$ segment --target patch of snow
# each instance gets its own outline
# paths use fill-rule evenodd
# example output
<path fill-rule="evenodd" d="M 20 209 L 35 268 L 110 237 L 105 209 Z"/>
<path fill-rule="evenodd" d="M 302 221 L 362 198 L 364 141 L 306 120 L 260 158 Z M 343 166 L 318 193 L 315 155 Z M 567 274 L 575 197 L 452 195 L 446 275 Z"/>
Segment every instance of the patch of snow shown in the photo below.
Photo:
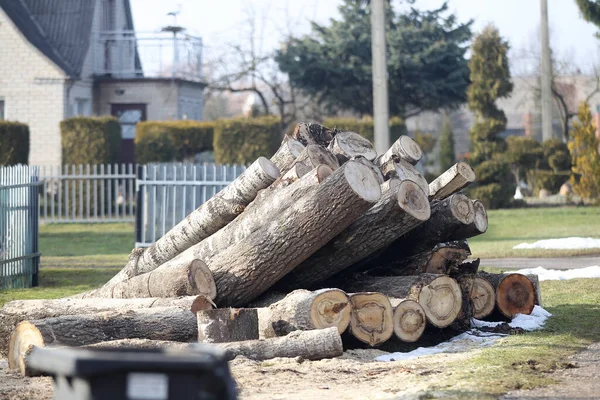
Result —
<path fill-rule="evenodd" d="M 525 198 L 524 197 L 519 187 L 517 187 L 514 195 L 513 198 L 517 200 L 521 200 Z"/>
<path fill-rule="evenodd" d="M 540 281 L 553 280 L 567 280 L 579 278 L 600 278 L 600 266 L 592 266 L 584 268 L 564 270 L 546 269 L 540 266 L 536 268 L 523 269 L 515 271 L 506 271 L 509 273 L 533 274 L 537 275 Z"/>
<path fill-rule="evenodd" d="M 522 243 L 513 247 L 513 249 L 579 249 L 600 248 L 600 239 L 595 238 L 571 237 L 566 238 L 550 239 L 542 240 L 531 243 Z"/>
<path fill-rule="evenodd" d="M 481 327 L 495 327 L 503 322 L 489 322 L 472 319 L 472 329 L 436 346 L 428 347 L 421 347 L 409 352 L 396 352 L 379 356 L 374 359 L 377 361 L 398 361 L 411 359 L 441 353 L 454 353 L 467 351 L 471 348 L 479 348 L 482 346 L 489 346 L 499 339 L 508 335 L 487 332 L 483 332 L 477 329 Z M 513 328 L 520 328 L 530 331 L 541 328 L 551 314 L 539 306 L 535 306 L 534 309 L 530 315 L 517 314 L 509 324 Z"/>

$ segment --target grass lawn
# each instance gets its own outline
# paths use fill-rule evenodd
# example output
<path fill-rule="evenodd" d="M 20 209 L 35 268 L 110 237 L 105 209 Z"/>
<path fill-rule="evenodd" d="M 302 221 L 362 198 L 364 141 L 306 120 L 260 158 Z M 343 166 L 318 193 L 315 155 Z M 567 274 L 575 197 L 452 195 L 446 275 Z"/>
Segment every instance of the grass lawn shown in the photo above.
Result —
<path fill-rule="evenodd" d="M 41 262 L 41 267 L 123 267 L 127 261 L 128 256 L 135 244 L 134 227 L 133 223 L 120 223 L 116 224 L 40 224 L 39 247 L 42 253 Z"/>
<path fill-rule="evenodd" d="M 514 250 L 513 246 L 525 242 L 533 242 L 538 240 L 573 236 L 588 237 L 600 237 L 600 207 L 568 207 L 563 208 L 538 208 L 495 210 L 488 210 L 489 230 L 484 234 L 469 240 L 470 246 L 475 257 L 486 258 L 527 257 L 563 257 L 579 255 L 600 255 L 600 249 L 570 250 L 544 250 L 540 249 Z"/>

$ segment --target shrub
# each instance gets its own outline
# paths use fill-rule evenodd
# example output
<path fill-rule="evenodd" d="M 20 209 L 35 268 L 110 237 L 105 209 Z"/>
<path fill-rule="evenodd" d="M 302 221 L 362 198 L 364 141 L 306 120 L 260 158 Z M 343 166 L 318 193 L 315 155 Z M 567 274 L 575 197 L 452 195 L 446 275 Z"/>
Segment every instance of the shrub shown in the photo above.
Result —
<path fill-rule="evenodd" d="M 455 164 L 456 160 L 454 141 L 454 137 L 451 123 L 450 118 L 445 114 L 443 122 L 440 139 L 440 148 L 439 155 L 440 171 L 444 172 Z"/>
<path fill-rule="evenodd" d="M 62 156 L 63 164 L 106 164 L 118 162 L 120 157 L 121 143 L 121 128 L 117 119 L 113 117 L 77 117 L 64 120 L 60 123 L 62 147 Z"/>
<path fill-rule="evenodd" d="M 498 208 L 510 207 L 516 188 L 513 177 L 510 171 L 510 167 L 508 163 L 502 160 L 485 160 L 474 168 L 476 176 L 476 186 L 469 190 L 469 198 L 481 200 L 487 208 L 493 209 Z"/>
<path fill-rule="evenodd" d="M 204 151 L 212 150 L 215 122 L 205 122 L 189 120 L 181 121 L 147 121 L 139 123 L 136 127 L 136 160 L 141 163 L 171 161 L 174 159 L 178 161 L 182 161 Z"/>
<path fill-rule="evenodd" d="M 479 199 L 487 209 L 492 209 L 505 208 L 511 206 L 512 198 L 515 192 L 515 185 L 503 185 L 499 183 L 491 183 L 486 185 L 478 186 L 470 190 L 469 197 L 473 199 Z"/>
<path fill-rule="evenodd" d="M 553 194 L 558 193 L 562 185 L 569 180 L 570 176 L 570 171 L 557 172 L 552 170 L 537 170 L 533 172 L 534 180 L 534 186 L 533 184 L 534 195 L 537 195 L 541 189 L 545 189 L 549 191 Z"/>
<path fill-rule="evenodd" d="M 216 121 L 213 144 L 216 163 L 223 164 L 247 164 L 252 162 L 261 156 L 270 157 L 279 147 L 282 139 L 281 122 L 279 119 L 273 116 L 266 116 L 255 118 L 244 118 L 224 119 Z"/>
<path fill-rule="evenodd" d="M 595 136 L 596 130 L 588 104 L 585 102 L 580 105 L 578 116 L 578 120 L 573 123 L 573 128 L 571 134 L 571 140 L 568 145 L 572 159 L 572 176 L 571 180 L 574 192 L 591 203 L 600 200 L 600 156 L 599 152 L 600 144 L 600 140 Z"/>
<path fill-rule="evenodd" d="M 0 121 L 0 165 L 28 164 L 29 148 L 29 129 L 27 125 L 18 122 Z"/>
<path fill-rule="evenodd" d="M 373 144 L 374 140 L 374 124 L 372 118 L 354 119 L 356 118 L 335 118 L 327 118 L 323 123 L 326 127 L 355 132 L 370 140 Z M 390 138 L 390 143 L 392 143 L 402 135 L 407 135 L 408 133 L 405 123 L 400 117 L 393 117 L 389 120 Z"/>

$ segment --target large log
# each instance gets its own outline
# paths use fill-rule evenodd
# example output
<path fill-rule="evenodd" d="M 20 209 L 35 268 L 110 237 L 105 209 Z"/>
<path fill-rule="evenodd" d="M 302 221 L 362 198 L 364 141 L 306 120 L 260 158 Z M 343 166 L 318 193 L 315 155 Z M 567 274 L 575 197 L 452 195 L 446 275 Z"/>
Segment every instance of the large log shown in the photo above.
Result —
<path fill-rule="evenodd" d="M 282 142 L 280 147 L 274 155 L 269 160 L 280 170 L 280 175 L 284 175 L 293 165 L 297 157 L 301 154 L 305 147 L 303 144 L 289 136 L 285 136 Z"/>
<path fill-rule="evenodd" d="M 537 296 L 535 288 L 531 280 L 526 276 L 518 273 L 504 274 L 492 274 L 484 272 L 479 272 L 478 276 L 483 279 L 489 282 L 495 290 L 496 296 L 496 306 L 499 312 L 507 318 L 512 318 L 517 314 L 531 314 L 536 303 Z"/>
<path fill-rule="evenodd" d="M 378 250 L 383 248 L 428 219 L 430 214 L 430 208 L 426 195 L 418 185 L 411 181 L 407 180 L 384 193 L 379 201 L 365 213 L 354 221 L 351 225 L 293 270 L 276 285 L 276 289 L 285 291 L 290 289 L 312 287 L 356 263 Z"/>
<path fill-rule="evenodd" d="M 470 224 L 460 227 L 454 231 L 454 233 L 452 236 L 453 240 L 461 240 L 471 238 L 482 234 L 486 232 L 488 227 L 488 218 L 487 213 L 485 207 L 482 202 L 478 200 L 475 200 L 472 202 L 474 210 L 474 220 Z"/>
<path fill-rule="evenodd" d="M 375 277 L 364 275 L 355 275 L 353 279 L 348 279 L 339 284 L 340 288 L 349 292 L 359 289 L 372 292 L 378 292 L 393 298 L 414 300 L 422 306 L 429 322 L 433 325 L 440 328 L 446 327 L 453 323 L 460 313 L 462 302 L 462 290 L 455 280 L 445 275 L 427 274 L 416 276 L 403 276 Z"/>
<path fill-rule="evenodd" d="M 395 337 L 404 342 L 409 343 L 413 343 L 419 340 L 425 330 L 427 320 L 425 312 L 422 306 L 415 300 L 390 298 L 390 301 L 394 309 L 393 316 L 393 326 Z"/>
<path fill-rule="evenodd" d="M 151 271 L 197 243 L 213 234 L 237 217 L 256 196 L 259 190 L 264 189 L 273 183 L 280 175 L 278 168 L 268 159 L 260 157 L 229 185 L 199 207 L 152 245 L 142 251 L 136 252 L 125 267 L 106 284 L 110 286 L 137 275 Z"/>
<path fill-rule="evenodd" d="M 131 299 L 135 298 L 158 297 L 165 298 L 183 296 L 203 295 L 211 299 L 216 298 L 216 287 L 212 274 L 204 262 L 198 259 L 194 259 L 190 261 L 173 267 L 167 266 L 162 266 L 154 270 L 111 285 L 104 286 L 92 292 L 85 292 L 81 294 L 81 298 L 93 297 Z"/>
<path fill-rule="evenodd" d="M 351 306 L 348 297 L 343 291 L 336 289 L 326 289 L 311 291 L 301 289 L 292 292 L 282 299 L 264 308 L 258 310 L 259 320 L 259 334 L 261 339 L 279 336 L 284 336 L 295 330 L 306 330 L 323 329 L 335 326 L 340 334 L 346 330 L 350 321 Z"/>
<path fill-rule="evenodd" d="M 422 157 L 422 151 L 419 145 L 412 139 L 408 136 L 402 134 L 392 145 L 389 150 L 377 159 L 376 163 L 380 166 L 387 163 L 392 160 L 398 163 L 401 159 L 415 166 Z"/>
<path fill-rule="evenodd" d="M 371 346 L 376 346 L 388 340 L 394 332 L 393 309 L 389 299 L 381 293 L 375 292 L 358 292 L 349 295 L 352 308 L 349 332 L 356 339 Z"/>
<path fill-rule="evenodd" d="M 490 315 L 494 311 L 496 300 L 495 288 L 486 280 L 474 274 L 465 274 L 456 278 L 458 282 L 463 290 L 470 290 L 470 297 L 473 307 L 473 317 L 477 319 L 482 319 Z"/>
<path fill-rule="evenodd" d="M 212 308 L 210 300 L 203 296 L 191 296 L 178 298 L 152 298 L 130 299 L 67 299 L 45 300 L 17 300 L 6 303 L 0 310 L 0 355 L 5 358 L 8 354 L 10 336 L 19 322 L 26 320 L 38 320 L 68 315 L 93 314 L 101 312 L 114 311 L 124 312 L 141 309 L 152 308 L 175 307 L 190 311 L 194 314 L 198 311 Z"/>
<path fill-rule="evenodd" d="M 269 188 L 261 192 L 255 201 L 250 204 L 243 213 L 225 227 L 214 234 L 188 249 L 160 267 L 170 269 L 179 267 L 194 259 L 209 260 L 214 256 L 237 244 L 255 232 L 263 228 L 266 218 L 273 218 L 282 213 L 311 187 L 319 184 L 332 174 L 332 169 L 324 165 L 320 165 L 290 185 L 273 190 Z"/>
<path fill-rule="evenodd" d="M 338 131 L 334 129 L 330 129 L 321 125 L 314 123 L 299 123 L 295 128 L 291 136 L 306 146 L 310 144 L 315 144 L 327 147 Z"/>
<path fill-rule="evenodd" d="M 190 342 L 197 340 L 197 326 L 196 315 L 188 310 L 175 307 L 162 308 L 155 308 L 132 310 L 125 312 L 114 311 L 88 314 L 67 315 L 37 320 L 29 320 L 20 322 L 11 334 L 8 353 L 9 367 L 14 369 L 22 366 L 22 355 L 32 344 L 39 347 L 54 346 L 81 346 L 110 340 L 138 338 Z"/>
<path fill-rule="evenodd" d="M 224 350 L 228 359 L 232 359 L 239 355 L 243 356 L 250 359 L 260 361 L 280 357 L 294 358 L 299 357 L 310 360 L 317 360 L 325 358 L 331 358 L 343 355 L 343 348 L 341 338 L 337 328 L 333 327 L 329 328 L 306 331 L 295 331 L 285 336 L 273 338 L 257 340 L 216 344 L 220 349 Z"/>
<path fill-rule="evenodd" d="M 411 180 L 419 185 L 429 197 L 429 185 L 426 180 L 418 169 L 410 163 L 402 159 L 395 161 L 393 159 L 381 164 L 380 169 L 383 175 L 386 180 L 394 178 L 397 178 L 401 180 Z"/>
<path fill-rule="evenodd" d="M 372 162 L 377 157 L 377 153 L 374 149 L 372 143 L 357 133 L 348 131 L 344 131 L 336 134 L 329 145 L 329 150 L 336 155 L 341 165 L 350 159 L 357 157 L 363 157 Z"/>
<path fill-rule="evenodd" d="M 266 220 L 262 217 L 263 223 L 262 227 L 235 245 L 228 248 L 206 261 L 213 274 L 217 287 L 216 303 L 220 306 L 243 306 L 264 292 L 318 249 L 338 234 L 380 198 L 380 182 L 374 172 L 368 167 L 360 162 L 351 160 L 338 169 L 320 185 L 310 187 L 298 195 L 285 211 Z"/>
<path fill-rule="evenodd" d="M 257 309 L 251 308 L 222 308 L 197 312 L 198 334 L 198 341 L 206 343 L 218 343 L 251 340 L 255 340 L 259 338 L 259 325 Z"/>
<path fill-rule="evenodd" d="M 429 184 L 430 191 L 429 196 L 430 201 L 437 200 L 442 200 L 459 191 L 474 181 L 476 177 L 474 171 L 468 163 L 460 161 L 454 165 Z"/>

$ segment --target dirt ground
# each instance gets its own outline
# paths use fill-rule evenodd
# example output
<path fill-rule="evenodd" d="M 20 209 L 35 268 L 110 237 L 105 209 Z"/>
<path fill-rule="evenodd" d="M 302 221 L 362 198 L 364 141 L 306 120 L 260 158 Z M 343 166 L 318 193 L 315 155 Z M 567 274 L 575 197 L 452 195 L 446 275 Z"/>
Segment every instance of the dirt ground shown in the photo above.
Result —
<path fill-rule="evenodd" d="M 459 363 L 477 353 L 476 349 L 461 353 L 443 353 L 406 361 L 380 362 L 373 361 L 376 356 L 386 353 L 379 350 L 348 350 L 342 357 L 317 361 L 309 361 L 298 359 L 276 359 L 258 362 L 239 357 L 231 362 L 230 366 L 239 388 L 240 398 L 245 400 L 314 399 L 410 399 L 437 398 L 430 388 L 435 384 L 439 384 L 439 375 L 448 363 Z M 582 367 L 557 372 L 555 376 L 561 383 L 547 388 L 510 393 L 502 399 L 508 400 L 521 399 L 551 399 L 600 398 L 600 384 L 595 378 L 600 374 L 600 344 L 596 343 L 572 359 L 573 363 Z M 6 360 L 0 360 L 0 400 L 52 399 L 52 378 L 23 378 L 14 372 L 8 370 Z"/>

